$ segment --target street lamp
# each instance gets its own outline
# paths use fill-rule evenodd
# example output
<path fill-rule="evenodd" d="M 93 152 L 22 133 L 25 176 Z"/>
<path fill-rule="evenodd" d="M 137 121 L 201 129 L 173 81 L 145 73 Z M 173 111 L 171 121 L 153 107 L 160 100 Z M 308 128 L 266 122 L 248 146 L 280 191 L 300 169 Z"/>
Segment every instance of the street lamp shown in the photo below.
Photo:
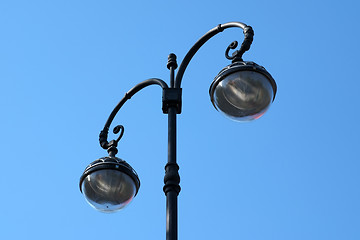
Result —
<path fill-rule="evenodd" d="M 261 117 L 266 111 L 275 98 L 277 88 L 274 80 L 270 74 L 262 67 L 253 62 L 243 61 L 242 56 L 249 49 L 252 42 L 254 33 L 251 27 L 241 22 L 230 22 L 224 24 L 220 24 L 201 37 L 188 52 L 181 63 L 175 77 L 175 71 L 177 64 L 175 54 L 169 54 L 167 66 L 170 71 L 170 87 L 161 79 L 154 78 L 146 80 L 138 84 L 128 91 L 113 110 L 99 136 L 100 146 L 108 151 L 109 156 L 98 159 L 87 166 L 80 179 L 80 190 L 84 195 L 89 204 L 99 211 L 106 212 L 115 212 L 126 206 L 136 195 L 140 186 L 140 180 L 134 169 L 125 161 L 117 157 L 117 145 L 124 132 L 124 128 L 121 124 L 114 128 L 113 132 L 120 135 L 114 140 L 108 141 L 108 132 L 114 117 L 127 100 L 142 89 L 151 85 L 159 85 L 162 89 L 162 107 L 163 113 L 168 114 L 168 162 L 165 167 L 164 185 L 163 190 L 167 198 L 166 215 L 166 240 L 177 240 L 177 197 L 180 191 L 179 167 L 176 161 L 176 114 L 181 114 L 182 100 L 182 94 L 181 83 L 184 72 L 192 58 L 203 44 L 215 35 L 228 28 L 236 27 L 243 28 L 244 38 L 239 50 L 234 51 L 230 57 L 229 53 L 230 49 L 236 49 L 238 44 L 235 40 L 225 50 L 225 55 L 232 63 L 220 71 L 212 83 L 209 90 L 211 101 L 216 109 L 235 121 L 250 121 Z"/>

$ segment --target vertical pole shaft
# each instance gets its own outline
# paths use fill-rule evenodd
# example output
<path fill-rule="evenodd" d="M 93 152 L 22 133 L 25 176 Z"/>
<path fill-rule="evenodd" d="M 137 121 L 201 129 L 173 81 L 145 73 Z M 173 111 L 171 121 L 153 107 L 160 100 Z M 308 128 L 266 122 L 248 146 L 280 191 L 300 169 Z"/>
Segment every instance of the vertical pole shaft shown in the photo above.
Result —
<path fill-rule="evenodd" d="M 165 173 L 164 182 L 165 184 L 163 189 L 166 196 L 166 240 L 178 240 L 178 210 L 177 197 L 180 191 L 180 177 L 178 172 L 179 168 L 177 164 L 176 157 L 176 144 L 177 146 L 176 137 L 177 130 L 176 127 L 176 121 L 178 110 L 179 104 L 175 102 L 175 103 L 169 100 L 167 103 L 168 109 L 167 108 L 168 120 L 168 162 L 165 167 Z M 176 58 L 175 54 L 170 54 L 168 60 L 167 66 L 170 71 L 170 88 L 174 90 L 174 71 L 177 67 Z M 181 94 L 181 90 L 177 92 Z"/>
<path fill-rule="evenodd" d="M 176 162 L 176 108 L 170 106 L 168 116 L 168 163 L 165 168 L 168 176 L 167 183 L 169 186 L 168 190 L 166 193 L 166 209 L 167 207 L 166 214 L 167 214 L 166 219 L 166 240 L 178 240 L 178 221 L 177 223 L 178 217 L 177 202 L 178 190 L 176 186 L 179 184 L 180 179 L 178 173 L 179 168 Z"/>

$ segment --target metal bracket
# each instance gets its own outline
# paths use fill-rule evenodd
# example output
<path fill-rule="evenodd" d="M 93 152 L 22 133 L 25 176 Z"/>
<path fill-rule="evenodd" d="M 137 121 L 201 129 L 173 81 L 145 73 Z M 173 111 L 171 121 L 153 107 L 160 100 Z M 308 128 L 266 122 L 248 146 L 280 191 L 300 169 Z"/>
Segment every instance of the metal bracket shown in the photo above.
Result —
<path fill-rule="evenodd" d="M 169 107 L 176 107 L 177 111 L 177 115 L 181 113 L 182 101 L 182 89 L 180 88 L 165 88 L 166 89 L 163 89 L 162 103 L 163 101 L 162 109 L 164 114 L 167 114 L 168 112 Z"/>

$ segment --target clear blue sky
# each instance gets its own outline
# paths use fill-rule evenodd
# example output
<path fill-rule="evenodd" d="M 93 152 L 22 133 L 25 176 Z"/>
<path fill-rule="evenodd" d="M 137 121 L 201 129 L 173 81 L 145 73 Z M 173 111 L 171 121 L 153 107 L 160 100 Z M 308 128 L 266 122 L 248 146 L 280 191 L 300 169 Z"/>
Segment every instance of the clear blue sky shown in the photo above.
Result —
<path fill-rule="evenodd" d="M 183 112 L 178 118 L 178 155 L 182 190 L 179 196 L 179 239 L 304 240 L 360 240 L 360 183 L 359 72 L 359 2 L 354 0 L 334 1 L 187 1 L 0 1 L 0 60 L 1 150 L 0 239 L 28 240 L 101 239 L 165 239 L 165 197 L 162 191 L 164 171 L 167 154 L 167 117 L 161 112 L 161 89 L 155 86 L 146 89 L 128 101 L 114 122 L 125 126 L 125 134 L 119 145 L 119 157 L 130 163 L 140 176 L 141 186 L 139 193 L 131 204 L 121 212 L 110 214 L 97 213 L 85 201 L 78 187 L 79 177 L 89 163 L 107 154 L 98 146 L 98 135 L 112 109 L 127 91 L 137 83 L 151 77 L 156 77 L 168 81 L 167 55 L 172 52 L 176 53 L 180 62 L 192 45 L 206 32 L 220 23 L 240 21 L 252 26 L 255 32 L 253 45 L 243 58 L 264 66 L 272 74 L 278 85 L 278 94 L 269 111 L 258 121 L 240 124 L 226 119 L 212 108 L 207 91 L 215 75 L 229 63 L 223 53 L 232 40 L 242 41 L 243 35 L 240 29 L 229 29 L 215 37 L 202 47 L 189 66 L 183 80 Z"/>

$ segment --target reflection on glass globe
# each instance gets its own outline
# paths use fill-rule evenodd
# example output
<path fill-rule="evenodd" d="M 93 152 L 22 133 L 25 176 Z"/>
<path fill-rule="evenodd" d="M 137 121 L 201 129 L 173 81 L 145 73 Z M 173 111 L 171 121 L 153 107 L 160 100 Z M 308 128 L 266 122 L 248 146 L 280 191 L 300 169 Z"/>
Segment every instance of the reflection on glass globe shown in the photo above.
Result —
<path fill-rule="evenodd" d="M 238 121 L 250 121 L 260 118 L 266 111 L 272 102 L 276 91 L 276 86 L 275 82 L 269 74 L 262 68 L 254 63 L 248 62 L 239 62 L 231 65 L 221 71 L 212 84 L 210 90 L 211 99 L 216 109 L 218 110 L 233 120 Z M 245 64 L 251 64 L 250 66 Z"/>
<path fill-rule="evenodd" d="M 98 160 L 89 165 L 86 169 L 80 181 L 80 188 L 86 199 L 89 204 L 96 209 L 102 212 L 114 212 L 120 210 L 130 203 L 137 193 L 140 183 L 139 179 L 134 171 L 126 162 L 114 157 L 106 157 Z"/>

